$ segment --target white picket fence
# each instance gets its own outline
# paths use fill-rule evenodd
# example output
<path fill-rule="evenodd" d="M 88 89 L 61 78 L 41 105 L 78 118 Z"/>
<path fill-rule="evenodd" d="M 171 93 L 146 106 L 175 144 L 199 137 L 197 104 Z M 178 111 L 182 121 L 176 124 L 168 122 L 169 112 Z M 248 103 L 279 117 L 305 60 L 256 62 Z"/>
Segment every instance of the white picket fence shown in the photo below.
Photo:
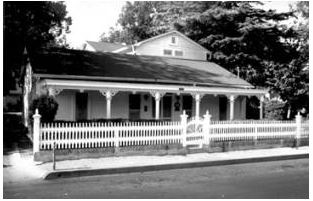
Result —
<path fill-rule="evenodd" d="M 216 141 L 240 140 L 254 140 L 276 138 L 294 138 L 296 131 L 296 121 L 266 121 L 258 120 L 256 121 L 232 121 L 234 122 L 226 121 L 213 121 L 210 127 L 211 128 L 210 139 Z"/>
<path fill-rule="evenodd" d="M 40 132 L 40 149 L 45 150 L 52 149 L 53 143 L 56 142 L 56 148 L 59 149 L 95 148 L 120 147 L 146 145 L 173 144 L 177 144 L 181 143 L 181 127 L 180 122 L 128 122 L 126 123 L 45 123 L 41 124 Z"/>
<path fill-rule="evenodd" d="M 188 122 L 186 113 L 181 115 L 181 121 L 177 122 L 133 122 L 111 123 L 40 123 L 40 116 L 37 112 L 34 116 L 34 153 L 43 150 L 52 150 L 54 142 L 57 149 L 73 149 L 92 148 L 125 147 L 133 146 L 156 145 L 181 144 L 185 147 L 188 145 L 196 144 L 202 147 L 203 144 L 209 144 L 214 141 L 246 140 L 277 139 L 288 138 L 297 139 L 309 137 L 309 121 L 302 121 L 300 115 L 296 116 L 296 120 L 290 121 L 243 120 L 239 121 L 211 121 L 211 117 L 208 113 L 202 118 L 193 119 Z"/>

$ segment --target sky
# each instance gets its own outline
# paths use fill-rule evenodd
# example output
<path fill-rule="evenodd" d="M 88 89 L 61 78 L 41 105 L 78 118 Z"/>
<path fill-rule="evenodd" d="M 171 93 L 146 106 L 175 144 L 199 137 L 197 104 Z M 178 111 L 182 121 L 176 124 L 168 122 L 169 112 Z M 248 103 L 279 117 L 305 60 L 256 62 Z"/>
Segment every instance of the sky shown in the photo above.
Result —
<path fill-rule="evenodd" d="M 115 27 L 116 23 L 121 12 L 122 8 L 126 3 L 126 1 L 66 1 L 66 3 L 68 14 L 72 19 L 72 24 L 70 27 L 71 33 L 67 35 L 67 39 L 70 46 L 75 47 L 79 47 L 87 40 L 95 41 L 99 41 L 100 37 L 104 32 L 108 32 L 110 27 Z"/>
<path fill-rule="evenodd" d="M 115 27 L 120 13 L 121 13 L 122 8 L 126 3 L 126 1 L 118 1 L 120 0 L 113 1 L 107 0 L 105 1 L 65 1 L 67 7 L 68 15 L 72 17 L 72 24 L 70 27 L 71 33 L 67 35 L 67 40 L 71 47 L 77 48 L 81 48 L 82 44 L 87 40 L 94 41 L 99 41 L 101 34 L 108 33 L 110 27 Z M 289 11 L 289 1 L 271 1 L 273 2 L 264 1 L 264 9 L 275 9 L 279 12 Z"/>

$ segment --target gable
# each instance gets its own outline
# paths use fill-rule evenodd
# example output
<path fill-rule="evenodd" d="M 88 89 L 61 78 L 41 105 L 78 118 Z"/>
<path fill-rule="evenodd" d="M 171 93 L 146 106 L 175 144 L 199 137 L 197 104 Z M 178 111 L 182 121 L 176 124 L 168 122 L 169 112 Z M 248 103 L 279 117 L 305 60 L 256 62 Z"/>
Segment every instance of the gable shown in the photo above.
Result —
<path fill-rule="evenodd" d="M 143 41 L 136 44 L 136 55 L 140 55 L 163 56 L 168 57 L 184 59 L 197 60 L 201 60 L 206 61 L 207 57 L 208 50 L 198 44 L 182 34 L 176 31 L 172 31 Z"/>

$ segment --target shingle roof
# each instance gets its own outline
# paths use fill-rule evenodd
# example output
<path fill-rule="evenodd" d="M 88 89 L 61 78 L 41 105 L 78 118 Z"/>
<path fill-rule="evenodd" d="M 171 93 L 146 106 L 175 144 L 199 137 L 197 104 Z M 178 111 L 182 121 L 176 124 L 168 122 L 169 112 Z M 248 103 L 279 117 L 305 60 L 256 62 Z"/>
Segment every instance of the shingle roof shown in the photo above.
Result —
<path fill-rule="evenodd" d="M 123 54 L 92 52 L 87 51 L 64 49 L 51 49 L 42 51 L 30 53 L 30 60 L 34 73 L 55 75 L 55 79 L 60 75 L 85 76 L 85 79 L 91 79 L 97 77 L 129 79 L 140 81 L 140 79 L 149 80 L 152 82 L 164 82 L 168 81 L 172 82 L 191 84 L 189 83 L 229 87 L 254 87 L 247 82 L 238 78 L 233 74 L 216 64 L 211 62 L 203 61 L 189 60 L 152 56 L 138 56 Z"/>
<path fill-rule="evenodd" d="M 95 51 L 102 52 L 111 52 L 119 49 L 123 47 L 125 47 L 125 45 L 113 43 L 105 42 L 98 42 L 90 41 L 86 41 L 87 43 L 95 49 Z"/>

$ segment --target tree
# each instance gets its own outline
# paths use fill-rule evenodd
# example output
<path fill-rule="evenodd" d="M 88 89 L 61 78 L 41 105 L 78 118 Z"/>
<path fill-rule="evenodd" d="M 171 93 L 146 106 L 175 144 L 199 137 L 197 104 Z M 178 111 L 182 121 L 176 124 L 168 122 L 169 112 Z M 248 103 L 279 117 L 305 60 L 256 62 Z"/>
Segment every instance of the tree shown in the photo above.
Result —
<path fill-rule="evenodd" d="M 140 1 L 132 3 L 128 2 L 123 8 L 118 20 L 118 25 L 122 29 L 115 28 L 111 28 L 107 36 L 101 38 L 102 41 L 117 42 L 124 42 L 129 44 L 149 38 L 166 32 L 172 29 L 176 29 L 179 30 L 186 19 L 198 13 L 203 11 L 210 6 L 217 2 L 211 2 L 201 1 L 197 2 L 171 1 Z"/>
<path fill-rule="evenodd" d="M 33 117 L 31 117 L 35 114 L 35 110 L 38 109 L 38 111 L 41 116 L 41 121 L 44 122 L 52 122 L 54 119 L 56 115 L 58 108 L 58 104 L 53 96 L 43 95 L 33 100 L 30 106 L 30 111 L 29 118 L 31 121 Z"/>
<path fill-rule="evenodd" d="M 283 26 L 278 25 L 278 22 L 286 19 L 291 16 L 291 13 L 282 13 L 278 14 L 273 10 L 266 11 L 254 7 L 248 2 L 221 2 L 206 10 L 199 15 L 188 19 L 184 30 L 185 34 L 212 52 L 210 60 L 226 68 L 236 74 L 239 68 L 240 76 L 255 86 L 265 86 L 266 80 L 264 73 L 267 67 L 268 61 L 280 62 L 284 62 L 290 58 L 289 56 L 293 52 L 281 39 L 293 33 Z"/>
<path fill-rule="evenodd" d="M 301 2 L 297 2 L 291 7 L 291 11 L 295 14 L 296 19 L 292 27 L 296 32 L 295 36 L 290 40 L 285 40 L 289 45 L 295 49 L 292 59 L 289 63 L 285 64 L 281 64 L 269 69 L 268 82 L 271 87 L 273 91 L 277 92 L 286 103 L 288 110 L 288 118 L 295 115 L 299 110 L 305 109 L 307 112 L 309 108 L 309 1 L 301 1 Z"/>
<path fill-rule="evenodd" d="M 66 7 L 63 2 L 46 2 L 42 1 L 34 2 L 16 2 L 8 1 L 3 3 L 4 7 L 4 83 L 4 95 L 7 94 L 10 89 L 15 88 L 15 79 L 19 77 L 21 73 L 21 67 L 23 63 L 23 54 L 25 47 L 30 51 L 37 48 L 51 46 L 66 46 L 66 40 L 64 34 L 69 32 L 69 27 L 71 24 L 71 18 L 67 16 Z"/>

